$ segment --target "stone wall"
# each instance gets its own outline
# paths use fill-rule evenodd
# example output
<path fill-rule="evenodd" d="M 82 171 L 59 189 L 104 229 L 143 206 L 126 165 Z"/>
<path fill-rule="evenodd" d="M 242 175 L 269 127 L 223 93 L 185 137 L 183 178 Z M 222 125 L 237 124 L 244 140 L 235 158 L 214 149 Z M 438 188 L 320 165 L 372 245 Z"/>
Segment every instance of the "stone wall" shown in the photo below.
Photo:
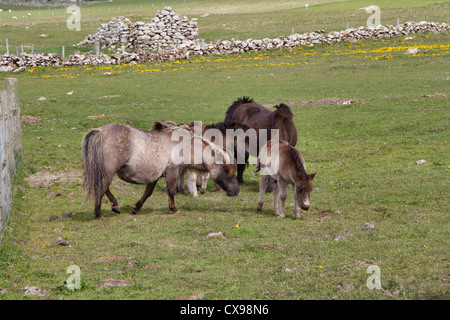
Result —
<path fill-rule="evenodd" d="M 162 49 L 157 53 L 139 47 L 132 52 L 121 49 L 110 55 L 105 54 L 95 55 L 89 53 L 81 54 L 73 54 L 64 60 L 56 54 L 33 54 L 5 55 L 0 57 L 0 71 L 25 70 L 26 67 L 46 66 L 93 65 L 103 64 L 140 63 L 156 61 L 183 59 L 201 55 L 217 55 L 255 51 L 260 51 L 309 45 L 337 43 L 347 41 L 355 42 L 363 39 L 380 38 L 385 38 L 397 36 L 406 36 L 412 34 L 426 32 L 445 33 L 450 31 L 450 25 L 446 23 L 423 22 L 406 22 L 402 25 L 394 26 L 389 25 L 372 28 L 363 27 L 347 29 L 339 32 L 326 33 L 322 31 L 273 38 L 238 40 L 223 40 L 207 43 L 201 39 L 186 39 L 175 48 Z M 126 34 L 133 34 L 122 28 L 118 35 L 119 43 L 126 40 L 119 40 L 126 38 Z"/>

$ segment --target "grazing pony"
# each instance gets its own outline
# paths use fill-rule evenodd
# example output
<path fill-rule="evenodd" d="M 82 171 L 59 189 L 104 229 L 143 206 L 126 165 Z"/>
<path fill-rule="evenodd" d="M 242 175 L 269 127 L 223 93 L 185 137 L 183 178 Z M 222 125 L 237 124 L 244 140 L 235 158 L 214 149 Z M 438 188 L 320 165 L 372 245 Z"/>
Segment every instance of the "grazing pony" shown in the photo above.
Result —
<path fill-rule="evenodd" d="M 263 206 L 265 190 L 269 177 L 271 177 L 277 180 L 273 192 L 273 213 L 277 216 L 285 217 L 285 203 L 287 196 L 287 191 L 289 183 L 293 185 L 294 210 L 294 215 L 296 219 L 300 218 L 300 208 L 304 210 L 308 210 L 310 206 L 310 194 L 313 188 L 312 181 L 317 173 L 307 174 L 304 160 L 300 152 L 286 141 L 280 139 L 279 144 L 278 171 L 264 176 L 262 172 L 259 186 L 260 192 L 258 202 L 257 210 L 261 211 Z M 266 159 L 259 157 L 255 172 L 266 167 L 263 163 L 267 163 Z M 273 140 L 269 140 L 266 145 L 267 151 L 259 153 L 264 156 L 271 152 L 272 144 Z M 281 206 L 280 211 L 278 208 L 278 196 L 281 200 Z"/>
<path fill-rule="evenodd" d="M 297 142 L 297 131 L 293 121 L 293 114 L 290 108 L 284 103 L 274 106 L 276 110 L 272 112 L 263 106 L 255 103 L 253 99 L 244 96 L 233 102 L 226 112 L 225 122 L 229 121 L 233 121 L 247 125 L 257 131 L 259 140 L 259 129 L 266 129 L 269 135 L 272 129 L 279 129 L 279 140 L 284 140 L 293 146 L 295 146 Z M 237 164 L 238 169 L 237 178 L 240 184 L 244 184 L 243 178 L 243 174 L 246 164 Z M 258 145 L 264 145 L 266 141 L 258 142 Z M 248 158 L 246 154 L 246 163 Z"/>
<path fill-rule="evenodd" d="M 121 179 L 130 183 L 146 185 L 145 192 L 132 211 L 134 214 L 139 212 L 144 203 L 152 193 L 159 178 L 164 176 L 167 184 L 168 200 L 168 205 L 170 212 L 175 213 L 179 212 L 174 203 L 177 181 L 180 171 L 189 168 L 202 172 L 208 172 L 213 180 L 226 191 L 228 196 L 237 196 L 239 192 L 239 185 L 235 177 L 236 165 L 226 151 L 207 140 L 194 136 L 192 132 L 184 126 L 178 126 L 174 123 L 158 121 L 154 123 L 152 130 L 146 131 L 118 124 L 111 124 L 100 128 L 94 129 L 85 135 L 83 139 L 82 153 L 84 169 L 84 184 L 89 195 L 94 196 L 94 214 L 96 218 L 101 218 L 101 200 L 104 194 L 108 197 L 113 212 L 119 213 L 120 209 L 117 201 L 110 191 L 109 187 L 115 174 Z M 199 138 L 203 152 L 208 146 L 215 160 L 211 163 L 203 161 L 199 164 L 194 164 L 190 161 L 179 161 L 173 158 L 172 150 L 179 145 L 179 141 L 172 141 L 172 135 L 180 129 L 191 145 Z M 183 154 L 183 159 L 193 159 L 193 147 L 190 154 Z M 216 159 L 225 159 L 225 163 L 221 163 Z"/>
<path fill-rule="evenodd" d="M 208 130 L 213 130 L 221 136 L 221 142 L 214 140 L 210 140 L 214 143 L 226 150 L 230 150 L 232 146 L 234 150 L 237 149 L 238 143 L 238 135 L 227 135 L 227 130 L 232 130 L 236 133 L 238 129 L 242 129 L 241 133 L 245 133 L 250 127 L 246 125 L 232 121 L 228 122 L 223 122 L 207 125 L 202 124 L 201 133 L 204 134 Z M 184 186 L 184 177 L 186 176 L 188 191 L 191 196 L 198 197 L 198 190 L 202 195 L 206 191 L 207 183 L 209 176 L 209 172 L 199 172 L 194 169 L 187 168 L 186 170 L 181 172 L 178 181 L 177 192 L 186 193 Z M 245 153 L 249 151 L 249 141 L 248 137 L 244 137 L 244 150 L 239 150 Z M 188 124 L 190 130 L 194 132 L 194 121 Z M 222 189 L 215 183 L 216 190 Z"/>

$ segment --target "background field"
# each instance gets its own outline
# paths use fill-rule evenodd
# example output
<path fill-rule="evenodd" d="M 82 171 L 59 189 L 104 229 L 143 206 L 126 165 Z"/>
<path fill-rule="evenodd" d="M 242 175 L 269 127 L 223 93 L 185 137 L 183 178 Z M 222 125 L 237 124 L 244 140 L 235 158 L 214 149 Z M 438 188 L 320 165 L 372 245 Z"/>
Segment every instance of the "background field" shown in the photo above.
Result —
<path fill-rule="evenodd" d="M 23 73 L 1 75 L 19 78 L 21 114 L 28 116 L 23 126 L 25 156 L 17 186 L 13 212 L 0 252 L 0 299 L 38 299 L 38 296 L 24 296 L 25 286 L 40 287 L 43 299 L 448 299 L 449 252 L 448 189 L 450 168 L 449 149 L 449 35 L 425 33 L 406 41 L 404 37 L 223 56 L 155 64 L 58 68 L 33 68 Z M 269 106 L 283 102 L 291 105 L 299 134 L 298 147 L 304 156 L 309 173 L 317 172 L 310 210 L 294 221 L 291 206 L 284 220 L 271 214 L 272 195 L 267 193 L 263 213 L 256 213 L 259 176 L 252 175 L 251 165 L 244 175 L 246 182 L 237 198 L 229 198 L 209 185 L 206 193 L 196 199 L 181 194 L 175 200 L 182 214 L 172 215 L 168 213 L 164 178 L 138 215 L 131 215 L 132 204 L 142 195 L 144 187 L 130 185 L 115 179 L 112 189 L 122 207 L 122 215 L 112 214 L 106 201 L 103 207 L 104 220 L 93 220 L 93 205 L 81 186 L 81 139 L 89 129 L 116 122 L 147 130 L 155 120 L 220 122 L 232 101 L 243 95 L 254 97 L 257 102 Z M 207 40 L 288 35 L 294 25 L 296 33 L 323 29 L 328 32 L 363 25 L 369 15 L 357 9 L 374 3 L 381 6 L 381 24 L 423 20 L 446 22 L 449 10 L 449 1 L 311 1 L 307 13 L 300 1 L 242 1 L 178 1 L 170 5 L 179 13 L 199 18 L 200 36 Z M 4 12 L 0 13 L 0 39 L 0 53 L 6 37 L 10 43 L 27 43 L 52 49 L 77 43 L 103 23 L 120 13 L 130 16 L 131 21 L 150 20 L 162 6 L 160 2 L 122 0 L 81 9 L 87 21 L 82 23 L 82 32 L 67 31 L 63 9 L 42 10 L 40 19 L 32 10 L 32 17 L 13 20 Z M 82 289 L 74 291 L 66 289 L 67 267 L 73 264 L 81 268 Z M 368 265 L 379 265 L 382 290 L 369 290 L 366 285 Z M 349 105 L 306 102 L 330 98 L 353 100 Z M 99 288 L 108 279 L 127 281 L 128 286 Z M 405 51 L 413 46 L 422 49 L 419 55 L 404 55 Z M 48 246 L 59 238 L 68 241 L 68 246 Z M 222 232 L 225 237 L 205 238 L 210 232 Z M 374 222 L 374 230 L 363 230 L 362 225 Z M 57 183 L 49 185 L 47 177 L 59 178 Z M 16 12 L 21 18 L 31 8 Z M 62 19 L 48 21 L 52 13 Z M 51 34 L 47 39 L 38 38 L 41 33 Z M 425 159 L 427 163 L 416 165 L 419 159 Z M 286 203 L 293 203 L 290 193 Z"/>

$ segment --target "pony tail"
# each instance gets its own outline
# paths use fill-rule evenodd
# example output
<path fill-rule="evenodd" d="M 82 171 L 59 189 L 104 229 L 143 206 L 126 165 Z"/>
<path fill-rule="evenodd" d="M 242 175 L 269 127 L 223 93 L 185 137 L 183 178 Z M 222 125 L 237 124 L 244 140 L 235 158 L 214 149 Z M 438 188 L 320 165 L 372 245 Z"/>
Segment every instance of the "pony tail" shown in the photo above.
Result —
<path fill-rule="evenodd" d="M 293 119 L 293 114 L 289 106 L 285 104 L 282 103 L 273 107 L 277 109 L 273 112 L 275 113 L 274 118 L 272 125 L 272 128 L 281 129 L 282 126 L 285 120 L 289 120 L 292 121 Z"/>
<path fill-rule="evenodd" d="M 107 177 L 105 167 L 102 146 L 103 148 L 103 137 L 101 131 L 98 129 L 94 129 L 85 135 L 83 139 L 82 151 L 82 155 L 84 171 L 83 174 L 84 186 L 87 191 L 88 195 L 92 196 L 96 198 L 103 195 L 107 187 Z"/>

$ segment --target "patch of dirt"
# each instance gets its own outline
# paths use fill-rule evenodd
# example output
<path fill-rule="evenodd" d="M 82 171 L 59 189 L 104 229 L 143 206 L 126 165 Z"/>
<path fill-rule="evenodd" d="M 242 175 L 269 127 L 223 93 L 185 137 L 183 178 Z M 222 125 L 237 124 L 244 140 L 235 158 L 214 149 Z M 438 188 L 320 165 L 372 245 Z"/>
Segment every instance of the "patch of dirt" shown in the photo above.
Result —
<path fill-rule="evenodd" d="M 132 284 L 132 282 L 128 280 L 109 279 L 108 279 L 100 281 L 97 285 L 97 288 L 112 287 L 118 287 L 131 286 Z"/>
<path fill-rule="evenodd" d="M 435 98 L 442 97 L 446 97 L 449 95 L 437 93 L 432 93 L 434 94 L 423 94 L 418 96 L 420 97 Z"/>
<path fill-rule="evenodd" d="M 344 281 L 343 282 L 338 284 L 338 288 L 339 288 L 344 292 L 350 292 L 355 290 L 355 286 L 352 283 Z"/>
<path fill-rule="evenodd" d="M 290 106 L 298 106 L 317 105 L 342 105 L 353 104 L 357 102 L 363 101 L 365 100 L 358 99 L 354 99 L 334 98 L 324 98 L 326 99 L 314 100 L 306 100 L 291 102 L 287 104 Z"/>
<path fill-rule="evenodd" d="M 358 102 L 365 101 L 366 100 L 359 99 L 355 99 L 335 98 L 324 98 L 326 99 L 312 100 L 303 100 L 290 102 L 286 103 L 288 105 L 292 107 L 297 106 L 307 106 L 326 105 L 346 105 L 353 104 Z M 273 106 L 273 105 L 263 105 L 268 108 L 274 107 Z"/>
<path fill-rule="evenodd" d="M 364 269 L 368 268 L 368 267 L 373 264 L 371 264 L 363 261 L 356 261 L 354 264 L 354 266 L 358 269 Z"/>
<path fill-rule="evenodd" d="M 208 293 L 206 292 L 200 292 L 189 296 L 184 299 L 188 300 L 196 300 L 201 299 Z"/>
<path fill-rule="evenodd" d="M 102 118 L 108 118 L 120 116 L 122 115 L 118 114 L 102 114 L 100 115 L 96 115 L 88 116 L 87 118 L 90 120 L 94 120 Z"/>
<path fill-rule="evenodd" d="M 108 257 L 103 257 L 93 260 L 93 262 L 108 262 L 122 260 L 130 260 L 134 258 L 135 257 L 123 256 L 106 256 Z"/>
<path fill-rule="evenodd" d="M 136 263 L 132 261 L 130 261 L 126 263 L 123 268 L 126 270 L 133 269 L 137 268 L 136 267 Z"/>
<path fill-rule="evenodd" d="M 161 266 L 156 264 L 150 264 L 143 267 L 146 269 L 156 269 L 161 268 Z"/>
<path fill-rule="evenodd" d="M 46 198 L 50 198 L 54 197 L 61 196 L 62 193 L 59 191 L 51 191 L 46 194 Z"/>
<path fill-rule="evenodd" d="M 49 295 L 49 291 L 47 290 L 42 289 L 38 287 L 32 286 L 27 286 L 23 289 L 25 290 L 24 295 L 28 296 L 32 296 L 36 295 L 40 297 L 41 298 L 46 297 Z"/>
<path fill-rule="evenodd" d="M 99 97 L 99 99 L 112 98 L 117 98 L 122 96 L 119 95 L 105 95 L 107 96 L 103 96 Z"/>
<path fill-rule="evenodd" d="M 38 116 L 25 115 L 21 116 L 21 123 L 24 124 L 31 124 L 33 125 L 37 123 L 42 121 L 43 119 L 39 116 Z"/>
<path fill-rule="evenodd" d="M 54 172 L 50 172 L 48 167 L 46 167 L 45 170 L 36 172 L 35 174 L 31 175 L 25 179 L 30 187 L 35 188 L 43 187 L 48 188 L 57 183 L 70 184 L 70 185 L 82 183 L 82 178 L 83 174 L 81 170 L 69 169 Z"/>

